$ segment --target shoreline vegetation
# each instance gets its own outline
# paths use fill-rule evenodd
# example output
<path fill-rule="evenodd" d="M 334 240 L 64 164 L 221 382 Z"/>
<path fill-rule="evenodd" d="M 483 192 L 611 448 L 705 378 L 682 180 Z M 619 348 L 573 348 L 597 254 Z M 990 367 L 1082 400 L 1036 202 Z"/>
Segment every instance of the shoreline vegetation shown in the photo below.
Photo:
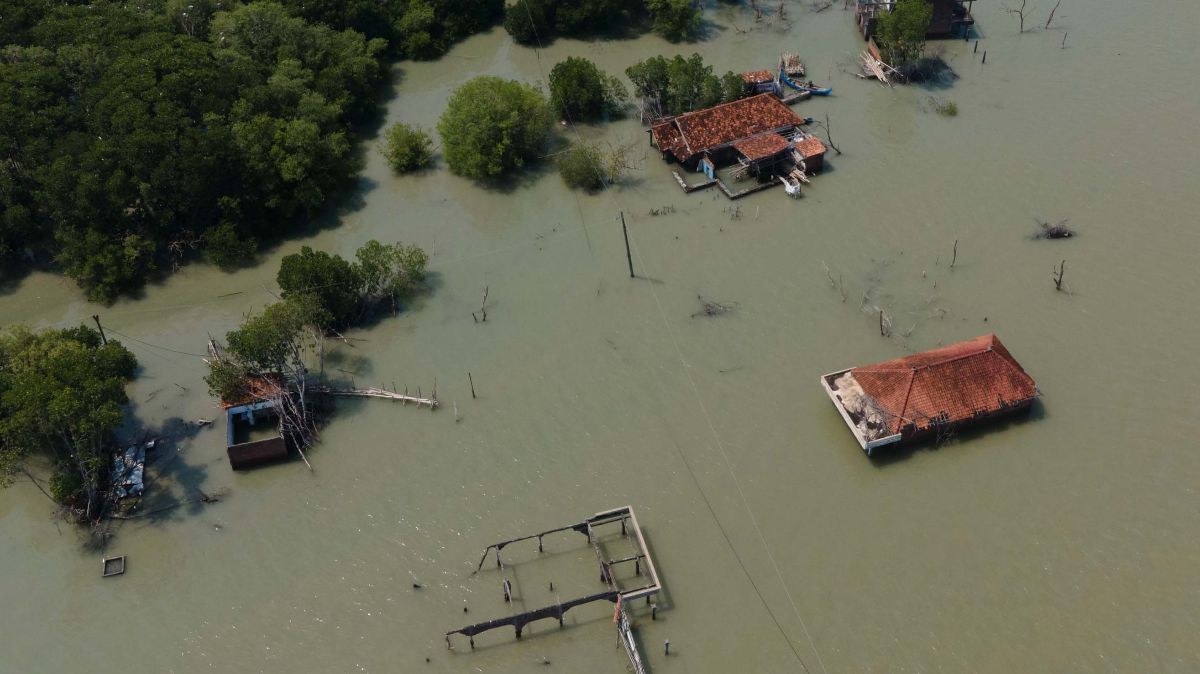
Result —
<path fill-rule="evenodd" d="M 228 270 L 253 264 L 261 247 L 301 228 L 359 173 L 362 158 L 355 150 L 355 125 L 376 109 L 389 64 L 399 59 L 434 60 L 459 40 L 501 23 L 522 44 L 537 44 L 556 35 L 580 36 L 651 30 L 672 41 L 695 39 L 701 26 L 701 8 L 689 0 L 521 0 L 506 7 L 504 0 L 350 0 L 333 4 L 297 0 L 162 0 L 65 5 L 47 0 L 23 0 L 0 21 L 0 278 L 15 278 L 35 268 L 56 270 L 75 280 L 93 302 L 110 302 L 199 259 Z M 431 143 L 416 130 L 392 139 L 388 161 L 401 172 L 429 166 Z M 493 176 L 514 164 L 505 160 L 481 172 Z M 615 79 L 606 76 L 605 87 L 616 97 Z"/>
<path fill-rule="evenodd" d="M 227 270 L 253 263 L 262 242 L 285 236 L 305 223 L 358 174 L 360 159 L 354 148 L 354 125 L 375 109 L 389 61 L 437 58 L 456 41 L 494 25 L 503 15 L 503 0 L 403 0 L 382 4 L 367 0 L 343 2 L 172 0 L 65 5 L 47 0 L 24 0 L 0 20 L 0 276 L 15 277 L 32 268 L 52 268 L 74 279 L 93 301 L 109 302 L 200 258 Z"/>
<path fill-rule="evenodd" d="M 118 342 L 107 340 L 101 332 L 86 326 L 34 331 L 19 325 L 0 330 L 0 485 L 8 485 L 16 475 L 23 475 L 58 506 L 60 516 L 73 522 L 96 524 L 113 508 L 115 497 L 109 489 L 113 453 L 118 450 L 115 434 L 124 417 L 124 407 L 128 401 L 124 386 L 134 379 L 138 364 L 135 356 Z M 24 463 L 37 454 L 51 461 L 52 468 L 43 485 Z"/>
<path fill-rule="evenodd" d="M 240 327 L 227 333 L 225 349 L 214 348 L 204 380 L 211 395 L 227 404 L 271 401 L 280 419 L 280 429 L 290 446 L 302 453 L 318 438 L 319 408 L 313 401 L 310 386 L 328 385 L 325 372 L 326 338 L 347 339 L 338 331 L 361 324 L 385 309 L 396 316 L 403 302 L 425 289 L 426 268 L 429 258 L 424 250 L 414 245 L 384 244 L 372 239 L 357 250 L 353 261 L 305 246 L 297 253 L 283 257 L 277 277 L 282 299 L 245 318 Z M 269 386 L 259 385 L 265 381 L 275 382 Z"/>
<path fill-rule="evenodd" d="M 388 65 L 397 59 L 436 59 L 458 40 L 512 18 L 514 8 L 539 6 L 554 23 L 547 36 L 652 29 L 672 41 L 694 38 L 702 10 L 689 0 L 589 0 L 579 3 L 525 0 L 506 8 L 501 0 L 414 0 L 302 3 L 297 0 L 105 2 L 84 6 L 27 0 L 0 19 L 0 278 L 51 268 L 75 280 L 93 301 L 110 302 L 199 259 L 226 270 L 253 264 L 262 242 L 280 239 L 302 226 L 360 171 L 361 155 L 355 151 L 355 126 L 375 110 Z M 121 450 L 116 437 L 128 401 L 124 388 L 137 375 L 137 360 L 119 343 L 90 328 L 31 330 L 17 325 L 0 333 L 0 481 L 24 474 L 73 521 L 96 525 L 113 512 L 113 459 Z M 205 381 L 213 395 L 226 401 L 254 396 L 255 382 L 265 377 L 284 382 L 284 431 L 295 448 L 315 442 L 318 416 L 307 402 L 311 365 L 324 385 L 325 340 L 387 308 L 394 315 L 404 301 L 423 289 L 428 256 L 421 248 L 371 240 L 351 260 L 308 248 L 283 258 L 277 279 L 282 297 L 226 335 L 227 346 L 211 360 Z M 452 96 L 437 128 L 449 170 L 485 182 L 503 181 L 529 163 L 543 161 L 548 147 L 568 148 L 554 153 L 567 186 L 592 190 L 615 182 L 630 166 L 629 148 L 570 144 L 555 135 L 553 120 L 603 122 L 632 110 L 625 85 L 586 59 L 571 57 L 555 66 L 547 92 L 522 82 L 482 77 L 464 83 Z M 378 147 L 395 171 L 403 173 L 430 167 L 435 143 L 428 130 L 400 123 L 385 130 Z M 705 74 L 699 86 L 721 90 L 696 55 L 677 75 Z M 46 455 L 54 467 L 42 482 L 26 468 L 33 453 Z"/>

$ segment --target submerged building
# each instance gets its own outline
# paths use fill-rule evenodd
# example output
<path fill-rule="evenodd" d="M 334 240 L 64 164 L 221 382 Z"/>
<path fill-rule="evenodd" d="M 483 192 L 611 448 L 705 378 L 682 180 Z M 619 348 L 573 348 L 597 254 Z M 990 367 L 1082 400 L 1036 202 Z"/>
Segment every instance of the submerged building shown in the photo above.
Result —
<path fill-rule="evenodd" d="M 251 378 L 246 396 L 238 401 L 220 401 L 226 413 L 227 453 L 231 467 L 236 471 L 288 458 L 288 446 L 282 431 L 281 417 L 277 406 L 287 394 L 282 383 L 282 378 L 276 375 L 266 375 Z"/>
<path fill-rule="evenodd" d="M 975 22 L 970 10 L 971 0 L 926 0 L 932 7 L 931 20 L 926 32 L 926 38 L 947 37 L 959 32 L 969 30 Z M 855 13 L 856 24 L 864 40 L 869 39 L 874 36 L 879 15 L 892 11 L 897 0 L 856 0 Z"/>
<path fill-rule="evenodd" d="M 765 133 L 784 135 L 792 132 L 806 121 L 769 92 L 749 97 L 665 119 L 650 128 L 652 144 L 661 152 L 664 159 L 677 162 L 689 170 L 696 170 L 701 160 L 706 157 L 717 166 L 728 165 L 736 159 L 735 142 Z"/>
<path fill-rule="evenodd" d="M 811 121 L 797 115 L 773 93 L 762 93 L 753 96 L 665 119 L 650 127 L 651 142 L 661 153 L 664 160 L 678 163 L 687 170 L 703 172 L 710 180 L 699 187 L 715 184 L 732 199 L 774 184 L 807 182 L 806 176 L 818 172 L 823 166 L 825 146 L 818 138 L 800 128 Z M 717 177 L 716 170 L 733 165 L 731 176 L 737 179 L 749 175 L 756 177 L 761 185 L 733 193 Z M 766 71 L 745 74 L 744 79 L 748 85 L 771 74 Z M 677 173 L 677 178 L 687 192 L 698 188 L 685 185 Z"/>
<path fill-rule="evenodd" d="M 994 334 L 993 334 L 888 361 L 839 371 L 822 376 L 821 383 L 864 451 L 869 455 L 879 447 L 931 437 L 968 425 L 1028 411 L 1039 392 L 1034 382 Z"/>

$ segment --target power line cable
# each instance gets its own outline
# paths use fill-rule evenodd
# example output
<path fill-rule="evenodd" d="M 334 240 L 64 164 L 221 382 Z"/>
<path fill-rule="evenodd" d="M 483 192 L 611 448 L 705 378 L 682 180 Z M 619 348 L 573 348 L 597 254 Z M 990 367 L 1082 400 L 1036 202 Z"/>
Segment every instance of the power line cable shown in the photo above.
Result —
<path fill-rule="evenodd" d="M 729 460 L 727 453 L 701 396 L 667 318 L 655 289 L 651 285 L 651 291 L 656 307 L 689 382 L 691 389 L 723 458 L 725 467 L 733 480 L 744 507 L 772 564 L 775 572 L 824 674 L 828 673 L 819 652 L 761 529 Z M 681 448 L 676 443 L 676 449 L 717 525 L 739 565 L 795 657 L 805 671 L 810 671 L 760 590 L 727 534 Z M 548 83 L 540 56 L 543 47 L 527 0 L 522 0 L 538 47 L 535 51 L 539 69 Z M 603 191 L 619 209 L 620 205 L 608 188 L 607 183 L 597 167 L 596 173 Z M 563 109 L 569 127 L 581 144 L 582 139 L 567 109 Z M 644 270 L 645 263 L 635 242 L 629 240 Z M 583 216 L 580 208 L 581 223 Z"/>

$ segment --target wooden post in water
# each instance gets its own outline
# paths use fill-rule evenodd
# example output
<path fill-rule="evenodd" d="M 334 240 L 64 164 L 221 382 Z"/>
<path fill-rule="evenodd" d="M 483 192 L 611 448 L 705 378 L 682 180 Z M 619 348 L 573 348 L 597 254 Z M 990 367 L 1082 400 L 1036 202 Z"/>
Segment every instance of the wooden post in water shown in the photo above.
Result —
<path fill-rule="evenodd" d="M 476 393 L 473 384 L 473 380 L 472 376 L 470 372 L 468 372 L 468 376 L 473 400 L 476 399 Z"/>
<path fill-rule="evenodd" d="M 630 245 L 625 219 L 624 219 L 623 210 L 620 214 L 626 250 L 629 273 L 631 278 L 635 278 L 635 274 L 633 269 Z"/>

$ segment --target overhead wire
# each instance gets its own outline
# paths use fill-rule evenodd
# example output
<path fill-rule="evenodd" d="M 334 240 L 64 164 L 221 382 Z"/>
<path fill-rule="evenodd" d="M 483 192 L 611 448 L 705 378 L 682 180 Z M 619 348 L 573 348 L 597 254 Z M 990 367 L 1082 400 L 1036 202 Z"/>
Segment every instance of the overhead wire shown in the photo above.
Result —
<path fill-rule="evenodd" d="M 651 291 L 657 311 L 662 321 L 686 376 L 694 397 L 707 423 L 709 430 L 723 458 L 725 468 L 733 480 L 743 506 L 746 511 L 784 591 L 823 673 L 829 673 L 780 569 L 729 459 L 728 455 L 692 375 L 663 308 L 657 292 L 651 284 Z M 805 672 L 810 671 L 746 566 L 715 511 L 703 488 L 681 448 L 676 443 L 676 449 L 699 493 L 741 569 L 791 651 Z M 535 51 L 539 69 L 548 84 L 540 54 L 544 46 L 540 39 L 527 0 L 520 0 L 524 6 L 538 47 Z M 607 181 L 595 166 L 602 192 L 620 209 L 620 203 L 610 190 Z M 582 139 L 568 110 L 564 109 L 569 128 L 575 135 L 577 142 L 582 143 Z M 629 237 L 630 244 L 643 270 L 647 267 L 633 237 Z M 580 206 L 580 218 L 583 223 L 583 214 Z"/>

